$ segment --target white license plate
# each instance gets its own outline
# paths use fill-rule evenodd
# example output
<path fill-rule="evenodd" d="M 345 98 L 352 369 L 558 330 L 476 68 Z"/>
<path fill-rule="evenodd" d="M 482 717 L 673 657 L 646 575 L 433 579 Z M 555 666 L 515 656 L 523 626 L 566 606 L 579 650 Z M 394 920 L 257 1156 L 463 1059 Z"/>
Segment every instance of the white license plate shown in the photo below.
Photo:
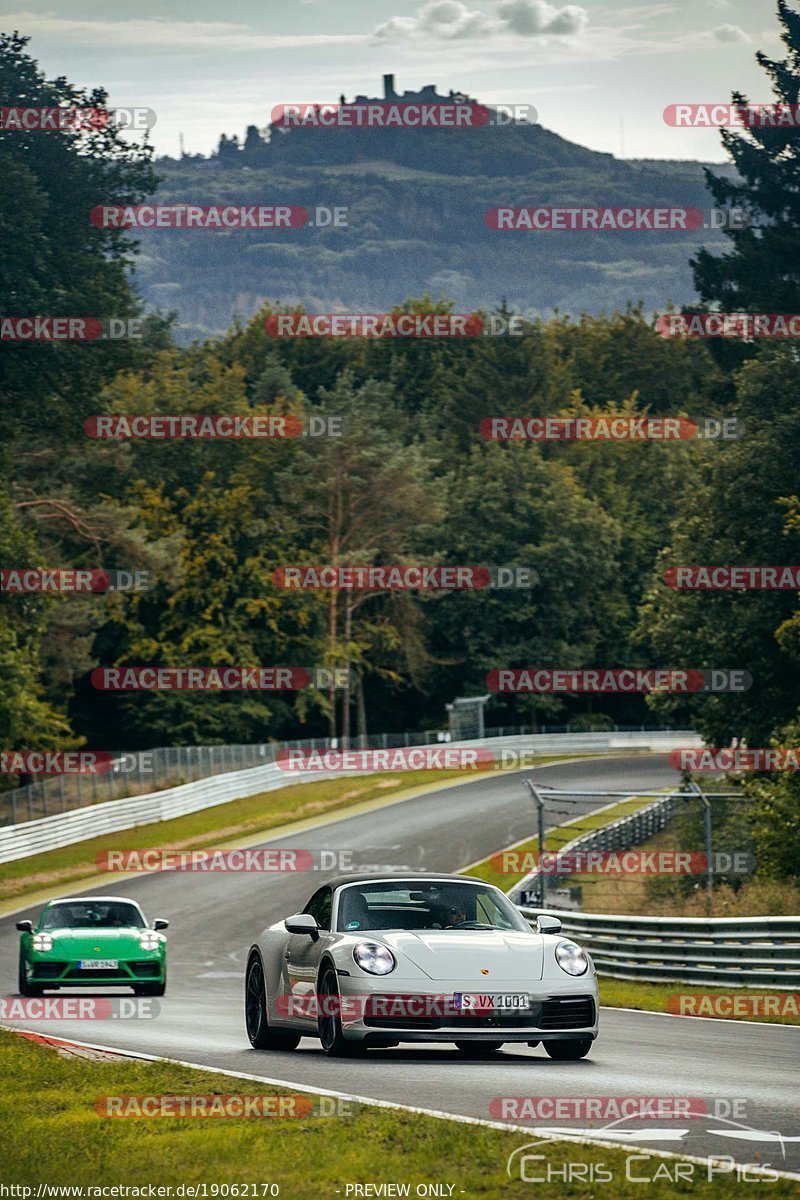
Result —
<path fill-rule="evenodd" d="M 528 1008 L 530 1003 L 529 995 L 524 993 L 500 994 L 454 993 L 454 1007 L 461 1010 L 484 1011 L 515 1010 Z"/>
<path fill-rule="evenodd" d="M 80 960 L 77 964 L 78 969 L 83 970 L 118 969 L 118 960 L 105 959 L 103 960 Z"/>

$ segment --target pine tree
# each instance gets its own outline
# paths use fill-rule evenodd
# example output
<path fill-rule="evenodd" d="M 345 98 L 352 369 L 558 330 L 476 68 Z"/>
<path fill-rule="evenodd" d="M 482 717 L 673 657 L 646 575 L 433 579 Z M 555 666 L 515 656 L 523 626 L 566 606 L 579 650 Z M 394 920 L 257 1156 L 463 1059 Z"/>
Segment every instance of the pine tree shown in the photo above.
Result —
<path fill-rule="evenodd" d="M 696 287 L 704 303 L 717 305 L 724 311 L 800 312 L 800 128 L 788 124 L 780 127 L 752 127 L 742 134 L 725 128 L 721 132 L 723 144 L 738 172 L 738 178 L 725 178 L 706 170 L 706 181 L 719 206 L 743 208 L 747 227 L 725 229 L 733 249 L 719 257 L 703 249 L 692 262 Z M 784 0 L 778 0 L 778 14 L 783 30 L 781 37 L 789 52 L 785 60 L 772 60 L 760 51 L 755 57 L 771 79 L 777 104 L 797 106 L 800 95 L 800 14 Z M 747 99 L 737 91 L 733 95 L 734 105 L 747 105 Z"/>

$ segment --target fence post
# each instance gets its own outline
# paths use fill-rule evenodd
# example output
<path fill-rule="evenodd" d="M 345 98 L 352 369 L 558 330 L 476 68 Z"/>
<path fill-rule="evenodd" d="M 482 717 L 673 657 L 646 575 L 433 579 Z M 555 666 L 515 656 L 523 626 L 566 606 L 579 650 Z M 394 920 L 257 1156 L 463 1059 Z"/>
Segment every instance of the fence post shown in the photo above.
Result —
<path fill-rule="evenodd" d="M 712 834 L 712 813 L 710 800 L 695 781 L 690 781 L 690 786 L 695 795 L 697 795 L 703 805 L 704 832 L 705 850 L 707 865 L 707 915 L 711 916 L 713 912 L 713 892 L 714 880 Z"/>
<path fill-rule="evenodd" d="M 538 846 L 539 858 L 539 890 L 540 906 L 545 908 L 545 896 L 546 890 L 545 873 L 543 869 L 542 858 L 545 849 L 544 834 L 544 802 L 536 786 L 529 780 L 525 780 L 525 785 L 528 789 L 537 807 Z"/>

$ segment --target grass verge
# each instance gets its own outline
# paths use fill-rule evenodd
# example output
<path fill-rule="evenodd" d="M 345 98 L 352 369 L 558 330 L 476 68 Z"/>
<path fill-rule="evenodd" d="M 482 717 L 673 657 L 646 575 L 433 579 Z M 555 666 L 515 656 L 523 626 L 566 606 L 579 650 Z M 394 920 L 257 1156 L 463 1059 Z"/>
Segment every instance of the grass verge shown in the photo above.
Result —
<path fill-rule="evenodd" d="M 733 1016 L 728 1019 L 735 1021 L 743 1020 L 800 1026 L 800 998 L 797 993 L 760 988 L 724 988 L 698 987 L 675 982 L 652 983 L 622 980 L 599 976 L 600 1005 L 656 1012 L 668 1012 L 669 997 L 678 995 L 702 998 L 733 995 L 737 998 L 751 996 L 773 999 L 784 1002 L 785 1013 L 760 1013 L 750 1016 Z M 702 1019 L 702 1011 L 695 1019 Z"/>
<path fill-rule="evenodd" d="M 35 1188 L 40 1184 L 70 1187 L 207 1185 L 207 1197 L 220 1196 L 219 1185 L 232 1185 L 226 1195 L 270 1196 L 269 1184 L 277 1185 L 283 1198 L 310 1200 L 347 1195 L 347 1184 L 407 1184 L 412 1197 L 418 1184 L 452 1184 L 452 1196 L 478 1200 L 534 1194 L 529 1184 L 506 1174 L 508 1155 L 533 1139 L 527 1135 L 365 1105 L 349 1104 L 349 1115 L 280 1118 L 110 1118 L 99 1115 L 94 1104 L 104 1096 L 292 1095 L 291 1090 L 169 1064 L 130 1060 L 102 1061 L 63 1057 L 52 1049 L 0 1030 L 0 1125 L 3 1130 L 3 1177 L 10 1183 Z M 641 1198 L 641 1184 L 626 1179 L 626 1151 L 549 1141 L 529 1151 L 543 1157 L 531 1166 L 540 1177 L 549 1169 L 563 1173 L 565 1163 L 601 1164 L 613 1174 L 615 1200 Z M 695 1181 L 676 1185 L 669 1179 L 676 1162 L 636 1153 L 636 1175 L 649 1177 L 648 1200 L 664 1200 L 675 1193 L 718 1200 L 730 1194 L 732 1175 L 718 1175 L 708 1182 L 706 1165 L 694 1164 Z M 559 1196 L 587 1198 L 598 1194 L 596 1185 L 560 1183 L 556 1174 L 553 1185 Z M 796 1195 L 796 1181 L 772 1181 L 769 1194 L 778 1200 Z"/>

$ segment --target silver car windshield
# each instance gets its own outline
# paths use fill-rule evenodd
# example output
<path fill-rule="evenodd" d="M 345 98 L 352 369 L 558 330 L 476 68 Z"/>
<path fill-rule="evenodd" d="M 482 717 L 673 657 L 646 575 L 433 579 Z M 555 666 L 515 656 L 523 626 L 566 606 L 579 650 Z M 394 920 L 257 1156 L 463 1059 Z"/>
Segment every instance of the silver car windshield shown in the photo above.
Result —
<path fill-rule="evenodd" d="M 365 930 L 473 930 L 480 929 L 530 932 L 530 927 L 511 902 L 492 888 L 468 883 L 400 880 L 349 885 L 340 891 L 336 927 L 339 932 L 355 932 Z"/>

